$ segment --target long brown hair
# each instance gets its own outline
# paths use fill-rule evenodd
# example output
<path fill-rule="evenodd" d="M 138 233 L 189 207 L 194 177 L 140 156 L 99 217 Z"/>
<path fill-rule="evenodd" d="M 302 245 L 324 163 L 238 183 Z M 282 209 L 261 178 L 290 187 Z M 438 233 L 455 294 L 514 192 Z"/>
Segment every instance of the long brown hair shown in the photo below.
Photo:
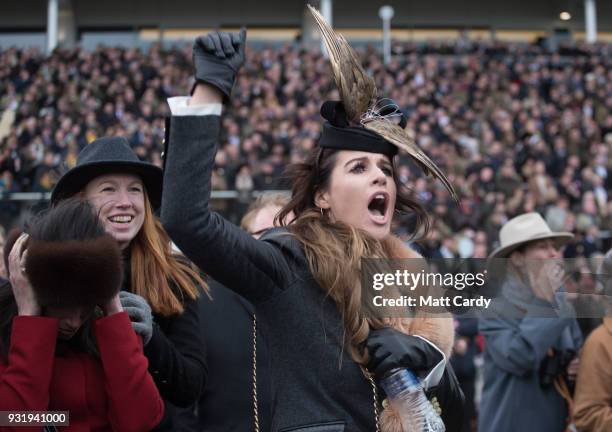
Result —
<path fill-rule="evenodd" d="M 341 315 L 344 325 L 346 347 L 353 360 L 362 365 L 367 364 L 367 355 L 361 347 L 369 335 L 370 326 L 377 328 L 386 326 L 382 319 L 366 318 L 360 313 L 362 290 L 360 282 L 360 271 L 361 259 L 370 257 L 385 258 L 392 258 L 395 246 L 393 237 L 381 241 L 374 239 L 364 231 L 338 221 L 333 221 L 315 205 L 315 197 L 318 191 L 326 191 L 330 184 L 331 174 L 336 162 L 338 150 L 323 149 L 317 147 L 311 151 L 304 162 L 288 167 L 287 176 L 292 186 L 292 198 L 277 216 L 279 222 L 287 227 L 290 233 L 302 243 L 310 270 L 318 283 L 334 301 Z M 429 220 L 423 207 L 409 196 L 409 191 L 399 183 L 394 174 L 393 178 L 397 188 L 395 214 L 412 214 L 416 219 L 416 228 L 414 232 L 425 235 L 429 229 Z M 296 216 L 293 220 L 289 220 L 290 211 Z"/>
<path fill-rule="evenodd" d="M 208 287 L 198 272 L 191 268 L 187 261 L 178 255 L 173 254 L 170 238 L 163 228 L 160 221 L 154 216 L 146 191 L 144 195 L 145 205 L 145 215 L 143 225 L 136 237 L 132 241 L 130 246 L 131 254 L 131 291 L 144 297 L 149 303 L 153 311 L 165 316 L 183 313 L 185 296 L 194 300 L 199 296 L 198 285 L 208 294 Z"/>

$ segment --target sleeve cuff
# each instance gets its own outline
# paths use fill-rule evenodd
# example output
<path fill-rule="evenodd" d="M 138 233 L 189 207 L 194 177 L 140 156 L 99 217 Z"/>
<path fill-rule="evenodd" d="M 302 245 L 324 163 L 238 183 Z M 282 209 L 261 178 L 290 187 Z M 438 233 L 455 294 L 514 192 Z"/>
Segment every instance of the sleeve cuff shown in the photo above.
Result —
<path fill-rule="evenodd" d="M 176 97 L 168 98 L 167 101 L 169 105 L 172 116 L 196 116 L 215 115 L 220 116 L 222 111 L 222 104 L 215 103 L 196 105 L 189 105 L 188 103 L 191 97 L 186 96 Z"/>
<path fill-rule="evenodd" d="M 437 350 L 442 356 L 442 358 L 439 363 L 430 370 L 424 377 L 422 376 L 419 377 L 424 390 L 427 390 L 438 385 L 442 378 L 446 367 L 447 360 L 444 352 L 433 343 L 427 339 L 423 337 L 418 335 L 413 335 L 419 338 L 426 342 Z"/>
<path fill-rule="evenodd" d="M 103 345 L 107 342 L 111 342 L 111 345 L 118 341 L 135 340 L 140 341 L 141 339 L 136 335 L 132 329 L 131 322 L 127 313 L 128 312 L 124 311 L 110 315 L 98 318 L 94 324 L 94 330 L 99 343 Z"/>

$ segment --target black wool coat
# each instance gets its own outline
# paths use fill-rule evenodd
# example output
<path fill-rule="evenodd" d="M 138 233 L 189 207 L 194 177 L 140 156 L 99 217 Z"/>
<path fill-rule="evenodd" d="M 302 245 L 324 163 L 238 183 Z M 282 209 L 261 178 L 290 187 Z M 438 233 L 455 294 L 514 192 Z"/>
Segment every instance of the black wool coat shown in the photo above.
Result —
<path fill-rule="evenodd" d="M 200 291 L 200 296 L 195 300 L 184 298 L 184 313 L 167 317 L 153 313 L 153 333 L 149 342 L 144 348 L 144 353 L 149 362 L 149 371 L 165 403 L 165 412 L 162 420 L 155 431 L 175 431 L 180 432 L 195 431 L 196 418 L 193 409 L 200 395 L 205 384 L 207 375 L 205 342 L 200 329 L 200 315 L 199 308 L 205 294 Z M 131 292 L 130 285 L 130 263 L 128 259 L 125 264 L 124 284 L 122 290 Z"/>
<path fill-rule="evenodd" d="M 208 379 L 198 405 L 199 430 L 209 432 L 238 432 L 254 430 L 253 370 L 253 320 L 255 312 L 253 305 L 237 294 L 212 279 L 209 283 L 212 300 L 204 298 L 200 305 L 202 332 L 207 348 Z M 266 342 L 261 332 L 261 326 L 257 322 L 256 351 L 256 367 L 258 419 L 260 431 L 270 431 L 271 390 L 269 376 L 269 356 Z"/>

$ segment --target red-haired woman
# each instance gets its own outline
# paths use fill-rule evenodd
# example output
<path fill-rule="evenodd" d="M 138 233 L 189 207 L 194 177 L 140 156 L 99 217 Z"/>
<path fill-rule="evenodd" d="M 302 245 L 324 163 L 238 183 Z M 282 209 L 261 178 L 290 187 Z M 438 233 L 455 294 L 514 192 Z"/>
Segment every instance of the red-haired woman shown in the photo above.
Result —
<path fill-rule="evenodd" d="M 126 139 L 118 137 L 105 137 L 92 142 L 82 150 L 78 157 L 76 166 L 61 177 L 52 193 L 52 203 L 57 203 L 68 197 L 79 196 L 89 201 L 94 207 L 107 232 L 119 243 L 125 262 L 125 275 L 121 295 L 122 305 L 129 312 L 135 331 L 143 337 L 145 354 L 149 362 L 149 369 L 166 403 L 166 415 L 157 430 L 179 430 L 178 421 L 185 422 L 186 415 L 177 416 L 177 407 L 189 408 L 197 401 L 204 386 L 206 375 L 205 347 L 201 333 L 198 306 L 199 296 L 206 285 L 197 272 L 192 269 L 186 260 L 173 252 L 171 242 L 154 212 L 160 206 L 162 187 L 162 172 L 159 167 L 139 160 L 130 147 Z"/>

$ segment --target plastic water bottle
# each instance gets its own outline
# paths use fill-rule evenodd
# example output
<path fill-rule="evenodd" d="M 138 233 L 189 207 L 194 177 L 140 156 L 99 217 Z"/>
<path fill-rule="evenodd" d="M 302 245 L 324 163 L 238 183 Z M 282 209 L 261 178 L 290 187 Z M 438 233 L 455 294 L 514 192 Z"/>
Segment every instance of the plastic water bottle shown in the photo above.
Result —
<path fill-rule="evenodd" d="M 402 426 L 404 432 L 444 432 L 445 428 L 444 423 L 427 398 L 423 390 L 419 379 L 409 369 L 394 369 L 381 381 L 381 385 L 387 395 L 388 400 L 400 417 Z"/>

